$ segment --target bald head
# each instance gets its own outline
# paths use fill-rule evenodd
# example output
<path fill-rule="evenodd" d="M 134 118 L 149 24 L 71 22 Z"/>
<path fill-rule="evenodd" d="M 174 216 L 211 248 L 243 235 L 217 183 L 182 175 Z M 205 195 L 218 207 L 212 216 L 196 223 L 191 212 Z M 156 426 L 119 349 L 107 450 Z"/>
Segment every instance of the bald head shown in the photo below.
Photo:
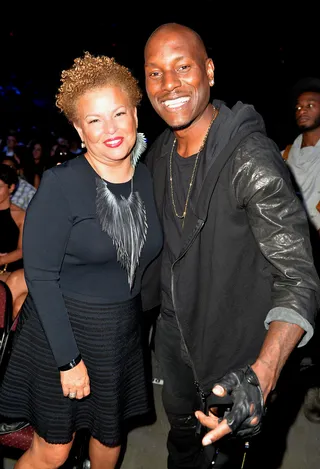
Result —
<path fill-rule="evenodd" d="M 208 57 L 205 46 L 200 36 L 193 30 L 183 25 L 172 23 L 168 23 L 160 26 L 150 35 L 145 47 L 145 77 L 146 89 L 150 102 L 158 114 L 171 128 L 176 129 L 188 126 L 195 120 L 200 119 L 202 114 L 208 107 L 210 96 L 210 88 L 214 83 L 214 65 L 212 59 Z M 208 114 L 212 114 L 211 110 Z"/>
<path fill-rule="evenodd" d="M 206 48 L 202 39 L 199 34 L 192 29 L 186 26 L 176 23 L 168 23 L 161 25 L 154 30 L 147 41 L 145 47 L 145 59 L 150 47 L 153 47 L 154 44 L 161 43 L 162 41 L 169 42 L 175 39 L 185 41 L 197 50 L 200 56 L 204 59 L 208 57 L 207 53 Z"/>

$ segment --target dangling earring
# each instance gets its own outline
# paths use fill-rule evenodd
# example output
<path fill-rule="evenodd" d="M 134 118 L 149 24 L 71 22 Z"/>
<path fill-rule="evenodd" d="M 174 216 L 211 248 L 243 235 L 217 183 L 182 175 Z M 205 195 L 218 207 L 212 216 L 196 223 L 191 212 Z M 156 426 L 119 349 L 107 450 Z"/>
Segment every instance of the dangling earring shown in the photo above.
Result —
<path fill-rule="evenodd" d="M 212 86 L 214 85 L 214 80 L 212 80 L 214 79 L 210 80 L 209 85 Z"/>
<path fill-rule="evenodd" d="M 146 138 L 144 134 L 138 131 L 135 145 L 131 153 L 131 164 L 134 169 L 140 157 L 147 147 L 147 142 Z"/>
<path fill-rule="evenodd" d="M 86 146 L 84 142 L 82 140 L 81 144 L 81 148 L 85 148 L 85 146 Z"/>

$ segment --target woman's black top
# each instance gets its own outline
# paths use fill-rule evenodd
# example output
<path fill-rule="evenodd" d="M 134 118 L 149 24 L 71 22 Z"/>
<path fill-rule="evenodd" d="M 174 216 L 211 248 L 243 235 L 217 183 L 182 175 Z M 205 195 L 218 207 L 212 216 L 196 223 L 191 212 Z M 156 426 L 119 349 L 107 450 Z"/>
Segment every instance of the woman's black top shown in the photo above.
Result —
<path fill-rule="evenodd" d="M 64 295 L 90 303 L 113 303 L 127 300 L 140 293 L 141 277 L 146 267 L 158 254 L 162 246 L 162 234 L 154 202 L 151 176 L 145 165 L 138 163 L 133 180 L 133 190 L 138 191 L 145 205 L 148 228 L 146 241 L 142 251 L 133 289 L 130 291 L 126 272 L 117 260 L 116 249 L 107 233 L 102 231 L 96 211 L 96 179 L 99 177 L 82 154 L 70 161 L 45 171 L 40 185 L 27 210 L 25 223 L 23 243 L 25 274 L 29 292 L 34 302 L 58 366 L 62 366 L 74 359 L 79 354 L 64 302 Z M 122 184 L 108 184 L 109 189 L 117 196 L 129 197 L 131 189 L 131 182 Z"/>
<path fill-rule="evenodd" d="M 9 253 L 17 249 L 20 232 L 18 227 L 11 214 L 10 208 L 0 210 L 0 253 Z M 18 260 L 7 265 L 7 271 L 12 272 L 24 266 L 22 260 Z M 0 256 L 0 269 L 3 268 Z"/>

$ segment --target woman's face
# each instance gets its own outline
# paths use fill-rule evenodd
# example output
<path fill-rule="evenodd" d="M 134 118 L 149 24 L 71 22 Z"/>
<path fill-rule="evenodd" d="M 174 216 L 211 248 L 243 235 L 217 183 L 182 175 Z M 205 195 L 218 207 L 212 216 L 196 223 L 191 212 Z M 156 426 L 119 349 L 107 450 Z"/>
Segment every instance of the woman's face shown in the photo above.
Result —
<path fill-rule="evenodd" d="M 42 147 L 40 143 L 36 143 L 33 148 L 32 152 L 33 158 L 35 162 L 35 163 L 39 163 L 40 160 L 42 155 Z"/>
<path fill-rule="evenodd" d="M 17 140 L 15 136 L 8 136 L 7 141 L 7 145 L 8 149 L 12 150 L 16 147 L 17 143 Z"/>
<path fill-rule="evenodd" d="M 102 162 L 118 162 L 123 160 L 129 156 L 135 144 L 138 121 L 136 107 L 132 106 L 130 99 L 127 94 L 118 87 L 104 87 L 89 91 L 79 98 L 77 105 L 78 117 L 78 121 L 74 125 L 81 139 L 85 144 L 88 154 L 93 157 Z"/>

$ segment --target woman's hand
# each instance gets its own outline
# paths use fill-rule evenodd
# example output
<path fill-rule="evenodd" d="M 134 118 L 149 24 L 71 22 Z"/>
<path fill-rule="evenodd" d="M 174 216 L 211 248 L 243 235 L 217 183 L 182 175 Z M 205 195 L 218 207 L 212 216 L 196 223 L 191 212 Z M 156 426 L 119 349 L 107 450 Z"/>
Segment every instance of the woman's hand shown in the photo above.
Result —
<path fill-rule="evenodd" d="M 66 371 L 60 371 L 60 377 L 63 393 L 66 398 L 71 394 L 71 398 L 82 399 L 90 394 L 90 382 L 86 367 L 82 359 L 77 366 L 71 369 Z"/>

